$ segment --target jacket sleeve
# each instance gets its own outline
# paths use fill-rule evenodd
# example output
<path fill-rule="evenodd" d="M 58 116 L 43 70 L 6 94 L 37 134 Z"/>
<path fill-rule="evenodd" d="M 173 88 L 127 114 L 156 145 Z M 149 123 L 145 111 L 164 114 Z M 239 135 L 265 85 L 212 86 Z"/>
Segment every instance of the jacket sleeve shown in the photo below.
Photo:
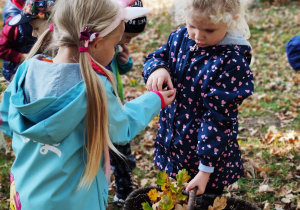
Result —
<path fill-rule="evenodd" d="M 197 154 L 199 155 L 200 161 L 199 169 L 209 167 L 214 168 L 221 155 L 223 155 L 233 146 L 238 148 L 238 144 L 236 140 L 238 129 L 238 108 L 242 101 L 252 94 L 254 89 L 252 73 L 248 65 L 243 56 L 235 56 L 232 60 L 232 56 L 228 55 L 227 59 L 221 60 L 220 58 L 219 65 L 224 62 L 224 63 L 222 72 L 216 77 L 217 79 L 211 83 L 206 93 L 203 93 L 203 102 L 205 107 L 205 111 L 201 120 L 201 126 L 199 130 L 198 137 Z"/>
<path fill-rule="evenodd" d="M 106 89 L 108 110 L 109 116 L 109 130 L 111 141 L 114 143 L 123 145 L 127 143 L 132 139 L 140 132 L 144 130 L 148 124 L 154 117 L 158 115 L 160 110 L 161 104 L 161 100 L 159 96 L 153 92 L 149 92 L 129 102 L 122 106 L 119 102 L 113 91 L 113 88 L 110 82 L 106 81 L 105 84 Z"/>
<path fill-rule="evenodd" d="M 121 75 L 125 74 L 131 70 L 133 66 L 133 62 L 131 58 L 132 57 L 129 57 L 127 63 L 124 64 L 120 63 L 119 59 L 115 58 L 117 59 L 117 61 L 119 72 Z"/>
<path fill-rule="evenodd" d="M 146 58 L 143 68 L 143 70 L 142 74 L 144 78 L 145 83 L 147 83 L 147 81 L 152 72 L 159 68 L 164 68 L 170 72 L 169 56 L 170 50 L 170 46 L 172 42 L 174 34 L 174 31 L 169 37 L 167 43 L 159 48 L 158 50 L 154 52 L 149 54 Z"/>
<path fill-rule="evenodd" d="M 18 31 L 18 27 L 16 26 L 10 26 L 6 24 L 3 28 L 0 39 L 0 58 L 4 60 L 10 61 L 18 64 L 19 62 L 20 64 L 20 57 L 23 54 L 13 49 L 14 46 L 18 37 L 19 32 Z M 8 21 L 13 17 L 11 17 L 6 20 Z"/>

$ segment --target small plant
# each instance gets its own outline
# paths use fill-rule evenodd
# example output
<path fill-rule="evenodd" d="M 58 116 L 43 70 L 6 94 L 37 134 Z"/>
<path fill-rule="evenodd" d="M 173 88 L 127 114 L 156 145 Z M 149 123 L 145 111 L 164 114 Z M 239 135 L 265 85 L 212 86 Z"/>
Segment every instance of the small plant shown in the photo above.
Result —
<path fill-rule="evenodd" d="M 147 202 L 142 204 L 144 210 L 170 210 L 174 208 L 175 207 L 181 209 L 181 208 L 186 209 L 187 203 L 187 196 L 182 194 L 184 190 L 185 186 L 185 183 L 191 178 L 188 174 L 187 169 L 182 169 L 184 170 L 180 170 L 176 176 L 176 180 L 174 180 L 168 177 L 167 173 L 165 171 L 163 172 L 159 171 L 158 173 L 158 177 L 156 183 L 161 186 L 161 191 L 158 191 L 155 189 L 150 190 L 147 195 L 148 195 L 151 201 L 152 206 Z"/>

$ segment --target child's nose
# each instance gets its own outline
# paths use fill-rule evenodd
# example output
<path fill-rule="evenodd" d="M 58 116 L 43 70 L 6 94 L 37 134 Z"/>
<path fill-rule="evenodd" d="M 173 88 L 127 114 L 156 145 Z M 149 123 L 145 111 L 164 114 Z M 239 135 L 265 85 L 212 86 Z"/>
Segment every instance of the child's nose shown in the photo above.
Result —
<path fill-rule="evenodd" d="M 199 30 L 197 30 L 195 34 L 195 39 L 200 41 L 204 39 L 204 34 Z"/>

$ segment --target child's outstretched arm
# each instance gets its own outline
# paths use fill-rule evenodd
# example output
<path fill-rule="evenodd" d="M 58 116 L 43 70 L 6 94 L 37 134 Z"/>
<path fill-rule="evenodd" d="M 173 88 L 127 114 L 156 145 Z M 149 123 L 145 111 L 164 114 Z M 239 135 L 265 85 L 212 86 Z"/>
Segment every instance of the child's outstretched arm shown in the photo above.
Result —
<path fill-rule="evenodd" d="M 174 100 L 176 92 L 175 90 L 164 91 L 160 92 L 161 96 L 158 94 L 153 92 L 149 92 L 128 102 L 123 106 L 119 102 L 116 95 L 113 92 L 113 88 L 111 83 L 107 79 L 104 83 L 106 90 L 108 112 L 109 122 L 109 129 L 110 137 L 112 142 L 118 144 L 126 144 L 132 139 L 140 132 L 145 129 L 148 124 L 159 112 L 162 107 L 162 103 L 165 106 L 170 104 Z"/>
<path fill-rule="evenodd" d="M 184 37 L 183 38 L 184 34 L 178 34 L 180 30 L 179 28 L 169 36 L 167 43 L 154 52 L 148 55 L 144 64 L 143 70 L 142 74 L 147 85 L 148 90 L 160 90 L 164 89 L 164 85 L 168 87 L 168 89 L 173 89 L 173 75 L 175 71 L 177 62 L 175 62 L 179 52 L 180 52 L 180 43 Z"/>

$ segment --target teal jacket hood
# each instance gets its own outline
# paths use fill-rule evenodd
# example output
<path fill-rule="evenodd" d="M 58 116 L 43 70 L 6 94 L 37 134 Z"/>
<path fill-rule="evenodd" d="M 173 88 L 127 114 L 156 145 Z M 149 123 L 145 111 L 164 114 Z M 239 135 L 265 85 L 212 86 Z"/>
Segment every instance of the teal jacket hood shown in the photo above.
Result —
<path fill-rule="evenodd" d="M 29 103 L 25 103 L 25 95 L 23 87 L 26 70 L 30 64 L 29 62 L 25 62 L 20 69 L 24 71 L 16 75 L 16 77 L 10 86 L 10 90 L 5 94 L 11 94 L 11 102 L 9 118 L 9 126 L 12 132 L 14 132 L 22 136 L 44 144 L 57 144 L 68 136 L 78 125 L 84 118 L 86 113 L 86 96 L 83 82 L 82 81 L 77 84 L 70 90 L 59 97 L 54 97 L 48 96 Z M 51 69 L 47 69 L 47 71 L 51 71 Z"/>

